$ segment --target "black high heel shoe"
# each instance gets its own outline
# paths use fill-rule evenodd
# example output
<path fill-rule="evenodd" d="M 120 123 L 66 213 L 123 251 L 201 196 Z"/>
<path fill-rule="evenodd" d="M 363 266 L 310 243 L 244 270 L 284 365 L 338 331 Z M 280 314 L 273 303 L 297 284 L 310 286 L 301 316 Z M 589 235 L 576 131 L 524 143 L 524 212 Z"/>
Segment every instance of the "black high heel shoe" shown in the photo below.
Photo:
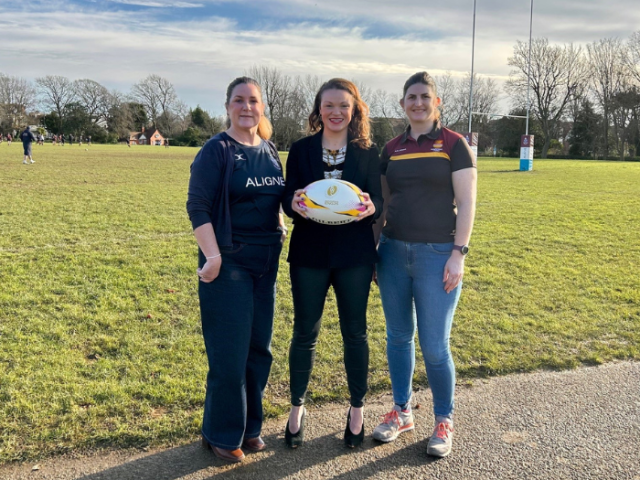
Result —
<path fill-rule="evenodd" d="M 304 429 L 306 413 L 306 408 L 305 410 L 303 406 L 303 412 L 300 421 L 300 426 L 298 432 L 294 434 L 290 432 L 289 427 L 289 421 L 287 421 L 285 433 L 285 441 L 286 445 L 293 449 L 298 447 L 303 444 L 304 438 Z"/>
<path fill-rule="evenodd" d="M 363 443 L 364 437 L 364 418 L 360 432 L 357 434 L 353 434 L 350 429 L 351 413 L 351 409 L 350 407 L 348 414 L 346 427 L 344 435 L 344 441 L 346 446 L 350 448 L 354 448 L 359 446 Z"/>

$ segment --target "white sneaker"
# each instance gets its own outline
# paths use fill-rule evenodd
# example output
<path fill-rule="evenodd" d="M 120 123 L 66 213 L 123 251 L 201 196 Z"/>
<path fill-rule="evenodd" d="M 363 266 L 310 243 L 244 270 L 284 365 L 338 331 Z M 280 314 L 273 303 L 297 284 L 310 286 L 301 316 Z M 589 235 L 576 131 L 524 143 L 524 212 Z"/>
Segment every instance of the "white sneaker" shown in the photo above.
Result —
<path fill-rule="evenodd" d="M 22 163 L 24 164 L 26 164 L 29 163 L 25 160 L 24 159 Z"/>
<path fill-rule="evenodd" d="M 34 159 L 33 161 L 32 159 L 30 163 L 32 164 L 35 163 Z"/>
<path fill-rule="evenodd" d="M 397 438 L 400 433 L 414 429 L 414 419 L 411 410 L 407 411 L 403 411 L 398 405 L 394 405 L 393 410 L 390 412 L 384 415 L 383 420 L 374 430 L 372 435 L 374 439 L 385 443 L 393 441 Z"/>
<path fill-rule="evenodd" d="M 436 457 L 445 457 L 449 455 L 452 449 L 453 427 L 453 423 L 449 420 L 445 420 L 438 422 L 428 443 L 427 450 L 427 454 Z"/>

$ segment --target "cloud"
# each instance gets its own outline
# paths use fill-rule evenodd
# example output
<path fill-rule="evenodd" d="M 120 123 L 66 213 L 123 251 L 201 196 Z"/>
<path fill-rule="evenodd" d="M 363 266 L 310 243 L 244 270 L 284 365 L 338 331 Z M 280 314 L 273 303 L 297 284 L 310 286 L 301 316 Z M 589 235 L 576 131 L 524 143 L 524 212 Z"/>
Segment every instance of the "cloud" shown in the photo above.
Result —
<path fill-rule="evenodd" d="M 0 6 L 0 68 L 3 73 L 32 78 L 48 74 L 58 74 L 74 78 L 91 78 L 113 88 L 128 91 L 132 84 L 152 73 L 160 74 L 173 82 L 182 98 L 190 105 L 221 112 L 224 90 L 228 82 L 255 64 L 275 66 L 290 75 L 317 75 L 325 79 L 336 76 L 358 79 L 375 89 L 380 88 L 397 93 L 408 75 L 426 69 L 436 75 L 449 71 L 458 77 L 469 71 L 471 62 L 471 1 L 454 0 L 435 6 L 425 6 L 424 0 L 406 0 L 401 2 L 354 0 L 277 0 L 257 2 L 239 1 L 115 0 L 91 3 L 77 0 L 33 0 L 30 8 Z M 548 36 L 551 42 L 587 43 L 614 34 L 626 38 L 640 23 L 640 11 L 630 1 L 586 2 L 535 0 L 534 36 Z M 515 41 L 528 39 L 529 2 L 483 0 L 478 6 L 475 72 L 503 81 L 510 74 L 507 59 L 512 53 Z M 145 15 L 132 14 L 130 8 L 144 9 Z"/>
<path fill-rule="evenodd" d="M 142 0 L 108 0 L 108 1 L 121 4 L 128 5 L 140 6 L 144 7 L 163 8 L 200 8 L 205 5 L 201 3 L 194 3 L 179 1 L 170 1 L 172 0 L 164 1 Z"/>

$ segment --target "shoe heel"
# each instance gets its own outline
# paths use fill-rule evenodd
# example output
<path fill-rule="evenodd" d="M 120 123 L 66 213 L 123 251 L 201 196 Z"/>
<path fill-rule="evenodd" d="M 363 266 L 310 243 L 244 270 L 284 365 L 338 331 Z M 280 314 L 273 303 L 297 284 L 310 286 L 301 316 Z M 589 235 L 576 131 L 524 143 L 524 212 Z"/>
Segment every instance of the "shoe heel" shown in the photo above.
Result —
<path fill-rule="evenodd" d="M 351 407 L 348 413 L 346 426 L 344 436 L 344 441 L 346 446 L 350 448 L 355 448 L 359 446 L 363 443 L 364 437 L 364 419 L 363 421 L 362 428 L 358 434 L 353 434 L 350 429 L 351 413 Z"/>
<path fill-rule="evenodd" d="M 285 442 L 287 446 L 293 449 L 297 448 L 303 444 L 304 440 L 304 430 L 306 413 L 306 409 L 304 409 L 301 418 L 300 423 L 300 427 L 297 433 L 294 434 L 290 432 L 289 427 L 289 421 L 287 421 L 285 433 Z"/>

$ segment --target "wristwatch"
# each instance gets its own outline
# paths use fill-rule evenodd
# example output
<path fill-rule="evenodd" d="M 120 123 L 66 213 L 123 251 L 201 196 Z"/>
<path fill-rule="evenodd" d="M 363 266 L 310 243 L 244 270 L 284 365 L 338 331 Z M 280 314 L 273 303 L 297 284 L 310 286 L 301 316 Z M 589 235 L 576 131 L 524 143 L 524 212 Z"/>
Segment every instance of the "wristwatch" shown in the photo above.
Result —
<path fill-rule="evenodd" d="M 468 245 L 464 245 L 460 246 L 458 245 L 454 245 L 453 248 L 453 250 L 461 251 L 462 255 L 467 255 L 469 251 L 469 249 Z"/>

